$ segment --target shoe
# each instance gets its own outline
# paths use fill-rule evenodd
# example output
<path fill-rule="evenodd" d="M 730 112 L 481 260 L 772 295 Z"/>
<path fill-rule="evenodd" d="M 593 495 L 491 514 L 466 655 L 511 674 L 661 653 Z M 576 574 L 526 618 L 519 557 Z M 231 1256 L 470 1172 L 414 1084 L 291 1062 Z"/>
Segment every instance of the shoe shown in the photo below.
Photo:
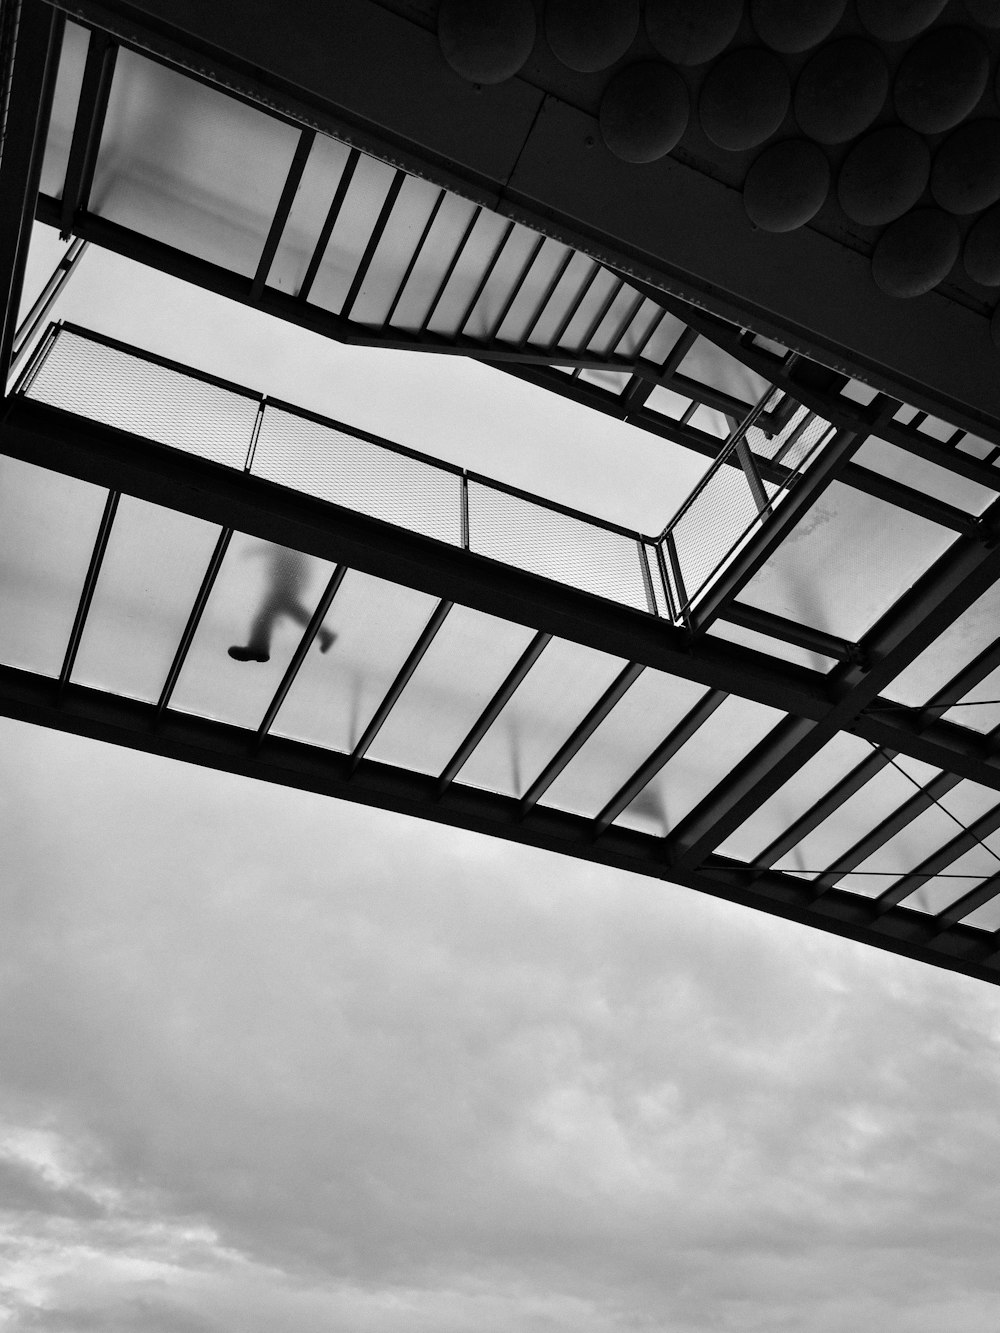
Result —
<path fill-rule="evenodd" d="M 228 655 L 235 660 L 243 662 L 250 662 L 265 663 L 269 661 L 269 653 L 251 648 L 236 645 L 229 648 Z"/>
<path fill-rule="evenodd" d="M 321 653 L 327 653 L 337 637 L 336 633 L 329 630 L 321 630 L 319 636 L 319 647 Z"/>

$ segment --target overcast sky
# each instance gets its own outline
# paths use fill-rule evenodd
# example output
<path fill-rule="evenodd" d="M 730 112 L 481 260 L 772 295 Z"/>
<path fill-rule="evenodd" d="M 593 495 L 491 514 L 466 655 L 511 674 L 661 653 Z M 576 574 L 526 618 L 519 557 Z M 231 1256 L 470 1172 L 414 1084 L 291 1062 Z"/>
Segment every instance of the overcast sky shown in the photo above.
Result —
<path fill-rule="evenodd" d="M 664 885 L 446 829 L 5 722 L 0 725 L 4 925 L 0 943 L 0 1328 L 55 1333 L 343 1333 L 617 1333 L 624 1330 L 995 1331 L 997 1327 L 1000 994 L 993 988 Z"/>

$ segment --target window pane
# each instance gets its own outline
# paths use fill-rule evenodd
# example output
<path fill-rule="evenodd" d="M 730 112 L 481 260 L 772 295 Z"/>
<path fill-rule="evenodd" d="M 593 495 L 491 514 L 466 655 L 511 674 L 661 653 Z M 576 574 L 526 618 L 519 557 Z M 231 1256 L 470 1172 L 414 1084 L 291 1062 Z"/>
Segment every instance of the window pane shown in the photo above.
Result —
<path fill-rule="evenodd" d="M 322 627 L 337 635 L 328 655 L 308 654 L 272 727 L 272 732 L 343 752 L 352 751 L 423 630 L 437 603 L 433 597 L 350 569 L 345 577 Z"/>
<path fill-rule="evenodd" d="M 101 216 L 246 276 L 254 273 L 300 136 L 297 129 L 224 93 L 122 48 L 118 54 L 91 198 L 91 208 Z"/>
<path fill-rule="evenodd" d="M 736 696 L 729 696 L 616 820 L 617 824 L 662 836 L 667 835 L 782 719 L 779 711 Z"/>
<path fill-rule="evenodd" d="M 7 457 L 0 457 L 0 660 L 9 665 L 56 677 L 62 665 L 108 493 L 102 488 Z"/>
<path fill-rule="evenodd" d="M 955 534 L 907 511 L 836 482 L 826 490 L 741 593 L 741 600 L 856 642 L 955 540 Z"/>
<path fill-rule="evenodd" d="M 652 751 L 692 709 L 705 692 L 704 687 L 648 668 L 632 686 L 543 797 L 543 802 L 588 816 L 596 816 L 649 756 Z"/>
<path fill-rule="evenodd" d="M 124 495 L 120 500 L 73 673 L 74 681 L 123 695 L 151 701 L 158 698 L 221 529 L 207 522 Z"/>
<path fill-rule="evenodd" d="M 259 726 L 334 567 L 327 562 L 242 534 L 233 537 L 173 694 L 170 707 L 250 728 Z M 269 653 L 267 662 L 234 660 L 228 653 L 231 647 Z M 319 637 L 311 652 L 319 652 Z"/>
<path fill-rule="evenodd" d="M 533 636 L 529 629 L 465 607 L 453 607 L 368 752 L 373 759 L 435 775 L 444 769 Z"/>
<path fill-rule="evenodd" d="M 458 776 L 458 781 L 508 795 L 521 797 L 626 664 L 622 660 L 566 641 L 553 638 Z"/>

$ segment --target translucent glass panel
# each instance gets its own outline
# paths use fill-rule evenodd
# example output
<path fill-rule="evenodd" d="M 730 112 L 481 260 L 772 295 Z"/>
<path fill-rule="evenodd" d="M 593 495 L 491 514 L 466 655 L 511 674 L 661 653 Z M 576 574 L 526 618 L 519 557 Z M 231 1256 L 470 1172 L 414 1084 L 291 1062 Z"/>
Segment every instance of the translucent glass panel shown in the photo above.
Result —
<path fill-rule="evenodd" d="M 536 316 L 542 308 L 542 303 L 550 284 L 555 277 L 568 252 L 568 247 L 550 238 L 546 238 L 517 293 L 499 328 L 497 336 L 502 341 L 519 342 L 527 335 Z M 560 346 L 573 347 L 578 346 L 579 338 L 574 330 L 584 317 L 579 312 L 560 340 Z M 605 281 L 611 281 L 611 274 L 602 272 L 590 289 L 591 293 Z M 579 308 L 581 313 L 591 298 L 587 296 Z"/>
<path fill-rule="evenodd" d="M 528 629 L 458 605 L 451 610 L 369 750 L 369 757 L 423 773 L 438 774 L 444 769 L 534 635 Z"/>
<path fill-rule="evenodd" d="M 950 843 L 969 824 L 998 804 L 998 794 L 970 782 L 963 782 L 937 798 L 939 803 L 919 813 L 914 819 L 858 865 L 854 874 L 845 877 L 837 886 L 866 894 L 881 894 L 895 884 L 895 878 L 916 870 L 925 861 Z M 970 874 L 972 878 L 957 880 L 949 878 L 927 882 L 905 904 L 926 910 L 938 910 L 974 887 L 983 874 L 1000 870 L 1000 862 L 981 850 L 969 865 L 950 864 L 946 868 L 949 874 Z M 917 794 L 914 787 L 908 800 Z M 984 855 L 987 865 L 982 868 Z"/>
<path fill-rule="evenodd" d="M 91 197 L 91 209 L 108 219 L 244 275 L 254 273 L 298 142 L 299 130 L 220 91 L 122 48 L 118 55 Z"/>
<path fill-rule="evenodd" d="M 380 325 L 386 321 L 411 259 L 419 243 L 422 232 L 442 192 L 430 183 L 415 177 L 407 177 L 403 183 L 351 312 L 351 318 L 359 322 Z"/>
<path fill-rule="evenodd" d="M 540 237 L 524 227 L 516 226 L 502 249 L 488 281 L 476 302 L 465 325 L 466 335 L 482 339 L 495 335 L 498 321 L 504 313 L 509 298 L 522 279 L 526 286 L 532 279 L 531 261 Z"/>
<path fill-rule="evenodd" d="M 712 624 L 709 631 L 710 636 L 715 636 L 782 660 L 825 673 L 835 665 L 835 660 L 821 654 L 808 650 L 756 631 L 716 619 Z"/>
<path fill-rule="evenodd" d="M 61 669 L 107 497 L 104 489 L 6 457 L 0 457 L 0 662 L 46 675 L 57 676 Z"/>
<path fill-rule="evenodd" d="M 964 695 L 959 705 L 939 714 L 947 720 L 985 734 L 1000 726 L 1000 673 L 1000 667 L 991 672 L 973 689 Z"/>
<path fill-rule="evenodd" d="M 269 285 L 296 294 L 300 289 L 350 153 L 348 146 L 318 135 L 309 155 L 268 276 Z"/>
<path fill-rule="evenodd" d="M 678 367 L 677 374 L 724 393 L 749 407 L 757 402 L 770 387 L 767 380 L 700 335 Z"/>
<path fill-rule="evenodd" d="M 574 254 L 536 322 L 529 338 L 529 343 L 538 346 L 549 346 L 555 342 L 556 335 L 566 322 L 567 317 L 578 307 L 581 295 L 596 278 L 599 265 L 591 258 L 579 252 Z M 557 345 L 565 345 L 565 337 L 560 337 Z"/>
<path fill-rule="evenodd" d="M 736 696 L 729 696 L 622 813 L 615 823 L 659 836 L 669 834 L 780 721 L 783 715 L 779 711 Z"/>
<path fill-rule="evenodd" d="M 39 188 L 42 193 L 58 197 L 62 194 L 88 46 L 88 31 L 68 20 L 65 25 L 61 54 L 48 131 Z"/>
<path fill-rule="evenodd" d="M 301 666 L 272 727 L 272 732 L 342 752 L 352 752 L 435 609 L 436 600 L 429 596 L 350 569 L 344 578 L 322 628 L 337 635 L 328 655 L 310 653 Z"/>
<path fill-rule="evenodd" d="M 1000 584 L 995 584 L 959 617 L 912 662 L 884 691 L 889 698 L 911 705 L 922 704 L 934 695 L 996 640 L 1000 623 Z M 996 698 L 1000 695 L 987 695 L 978 689 L 968 697 Z M 952 719 L 971 726 L 971 718 L 956 716 Z M 960 709 L 957 714 L 974 713 L 973 709 Z"/>
<path fill-rule="evenodd" d="M 264 715 L 334 568 L 326 562 L 243 534 L 235 534 L 231 543 L 171 699 L 171 707 L 245 727 L 257 727 Z M 236 661 L 229 654 L 230 647 L 259 649 L 270 654 L 268 662 Z M 311 651 L 320 652 L 318 638 Z"/>
<path fill-rule="evenodd" d="M 343 306 L 360 261 L 372 234 L 395 175 L 395 169 L 380 161 L 362 155 L 352 177 L 323 256 L 309 299 L 323 308 L 339 312 Z"/>
<path fill-rule="evenodd" d="M 686 413 L 692 402 L 691 398 L 682 395 L 662 385 L 657 385 L 646 400 L 645 407 L 658 414 L 666 416 L 674 420 L 678 420 Z"/>
<path fill-rule="evenodd" d="M 704 687 L 648 668 L 631 687 L 542 798 L 543 802 L 586 816 L 596 816 L 634 774 L 657 746 L 690 711 L 704 694 Z"/>
<path fill-rule="evenodd" d="M 998 491 L 978 484 L 943 467 L 874 437 L 869 437 L 853 458 L 856 463 L 972 514 L 979 515 L 996 499 Z"/>
<path fill-rule="evenodd" d="M 751 862 L 780 837 L 799 819 L 872 753 L 871 746 L 852 736 L 842 733 L 826 744 L 722 843 L 719 849 L 722 854 Z M 784 857 L 778 864 L 782 868 L 792 863 Z"/>
<path fill-rule="evenodd" d="M 741 593 L 741 600 L 852 641 L 860 638 L 955 540 L 955 534 L 913 514 L 839 483 L 831 484 Z"/>
<path fill-rule="evenodd" d="M 27 397 L 233 468 L 243 468 L 249 452 L 259 399 L 243 395 L 63 329 L 57 335 L 41 367 L 29 384 Z"/>
<path fill-rule="evenodd" d="M 461 481 L 456 473 L 384 447 L 347 432 L 269 404 L 263 415 L 252 466 L 254 475 L 452 544 L 461 544 Z"/>
<path fill-rule="evenodd" d="M 218 537 L 220 529 L 204 521 L 126 496 L 121 496 L 73 672 L 73 680 L 100 689 L 150 701 L 158 699 Z"/>
<path fill-rule="evenodd" d="M 464 233 L 476 210 L 472 202 L 453 195 L 446 195 L 436 215 L 404 287 L 391 321 L 394 327 L 414 330 L 421 327 L 444 278 L 449 262 L 458 249 Z"/>
<path fill-rule="evenodd" d="M 1000 930 L 1000 895 L 998 895 L 963 918 L 963 924 L 973 926 L 985 931 L 994 932 Z"/>
<path fill-rule="evenodd" d="M 464 323 L 465 315 L 477 293 L 480 283 L 507 229 L 507 220 L 491 212 L 483 211 L 477 217 L 471 232 L 466 238 L 460 254 L 446 284 L 441 292 L 428 326 L 431 331 L 449 337 L 456 335 Z M 451 260 L 449 255 L 442 269 L 442 279 Z"/>
<path fill-rule="evenodd" d="M 897 757 L 896 761 L 882 769 L 789 852 L 784 854 L 775 868 L 812 877 L 816 873 L 838 868 L 838 857 L 845 854 L 938 774 L 936 769 L 907 757 Z M 888 885 L 855 876 L 843 881 L 840 886 L 875 896 Z"/>
<path fill-rule="evenodd" d="M 460 773 L 458 781 L 507 795 L 521 797 L 623 668 L 625 661 L 563 640 L 553 638 Z"/>
<path fill-rule="evenodd" d="M 488 557 L 641 610 L 652 611 L 638 540 L 471 480 L 468 487 L 470 550 Z M 660 579 L 655 570 L 650 577 Z"/>

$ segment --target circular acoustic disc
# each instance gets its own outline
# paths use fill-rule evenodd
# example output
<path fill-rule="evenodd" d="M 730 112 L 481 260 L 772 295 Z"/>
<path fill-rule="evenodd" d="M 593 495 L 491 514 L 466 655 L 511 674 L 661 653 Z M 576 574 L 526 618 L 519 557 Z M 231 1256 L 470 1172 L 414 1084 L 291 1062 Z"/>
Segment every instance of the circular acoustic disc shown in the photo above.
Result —
<path fill-rule="evenodd" d="M 875 37 L 884 41 L 907 41 L 921 32 L 943 11 L 947 0 L 857 0 L 858 15 L 865 28 Z"/>
<path fill-rule="evenodd" d="M 681 139 L 687 126 L 689 115 L 689 97 L 686 85 L 678 72 L 664 62 L 644 61 L 623 68 L 612 77 L 603 95 L 599 111 L 599 124 L 604 141 L 612 153 L 626 162 L 649 163 L 669 153 Z"/>
<path fill-rule="evenodd" d="M 894 91 L 895 107 L 900 120 L 919 132 L 926 134 L 942 133 L 954 128 L 973 111 L 985 90 L 989 69 L 989 52 L 982 38 L 968 28 L 948 27 L 936 29 L 922 38 L 905 54 L 896 72 Z"/>
<path fill-rule="evenodd" d="M 762 48 L 743 48 L 727 54 L 709 69 L 702 84 L 699 100 L 699 116 L 704 133 L 716 146 L 731 151 L 739 151 L 759 146 L 778 129 L 786 115 L 790 98 L 789 80 L 784 64 L 772 53 Z"/>
<path fill-rule="evenodd" d="M 647 34 L 654 48 L 667 59 L 684 66 L 703 63 L 719 55 L 734 37 L 741 21 L 743 8 L 742 0 L 646 0 L 645 19 Z"/>
<path fill-rule="evenodd" d="M 1000 0 L 963 0 L 964 6 L 969 15 L 974 21 L 987 28 L 1000 28 Z"/>
<path fill-rule="evenodd" d="M 930 153 L 924 139 L 906 127 L 895 125 L 874 130 L 853 146 L 842 164 L 838 181 L 838 197 L 841 208 L 852 221 L 868 226 L 882 226 L 900 217 L 916 204 L 926 187 L 930 176 Z"/>
<path fill-rule="evenodd" d="M 883 107 L 889 87 L 889 70 L 883 54 L 874 44 L 862 38 L 849 36 L 825 45 L 811 57 L 802 69 L 795 88 L 794 105 L 796 119 L 803 132 L 820 143 L 835 144 L 848 141 L 858 136 L 873 122 Z"/>
<path fill-rule="evenodd" d="M 1000 205 L 991 209 L 975 222 L 966 235 L 963 256 L 965 269 L 971 279 L 984 286 L 1000 286 Z"/>
<path fill-rule="evenodd" d="M 623 56 L 629 48 L 637 33 L 639 21 L 639 0 L 547 0 L 545 11 L 545 33 L 552 52 L 562 64 L 575 71 L 589 73 L 605 69 Z"/>
<path fill-rule="evenodd" d="M 745 178 L 743 194 L 744 206 L 751 223 L 763 230 L 780 233 L 794 230 L 806 224 L 821 208 L 828 194 L 830 182 L 830 168 L 826 156 L 818 146 L 808 140 L 796 139 L 776 143 L 767 147 L 754 162 Z"/>
<path fill-rule="evenodd" d="M 931 192 L 936 203 L 950 212 L 962 215 L 981 211 L 1000 200 L 1000 120 L 983 120 L 969 121 L 954 131 L 939 148 L 935 156 L 931 177 Z"/>
<path fill-rule="evenodd" d="M 438 15 L 438 39 L 444 58 L 455 72 L 470 82 L 481 84 L 499 83 L 515 75 L 529 58 L 535 39 L 536 25 L 534 9 L 531 0 L 441 0 Z"/>
<path fill-rule="evenodd" d="M 930 291 L 946 278 L 958 257 L 960 246 L 959 230 L 954 218 L 938 209 L 924 208 L 914 210 L 888 226 L 877 243 L 872 258 L 872 272 L 876 284 L 887 295 L 900 298 L 916 297 Z"/>
<path fill-rule="evenodd" d="M 781 53 L 792 54 L 806 51 L 825 39 L 836 26 L 846 6 L 846 0 L 751 0 L 751 17 L 756 34 L 764 44 Z"/>

